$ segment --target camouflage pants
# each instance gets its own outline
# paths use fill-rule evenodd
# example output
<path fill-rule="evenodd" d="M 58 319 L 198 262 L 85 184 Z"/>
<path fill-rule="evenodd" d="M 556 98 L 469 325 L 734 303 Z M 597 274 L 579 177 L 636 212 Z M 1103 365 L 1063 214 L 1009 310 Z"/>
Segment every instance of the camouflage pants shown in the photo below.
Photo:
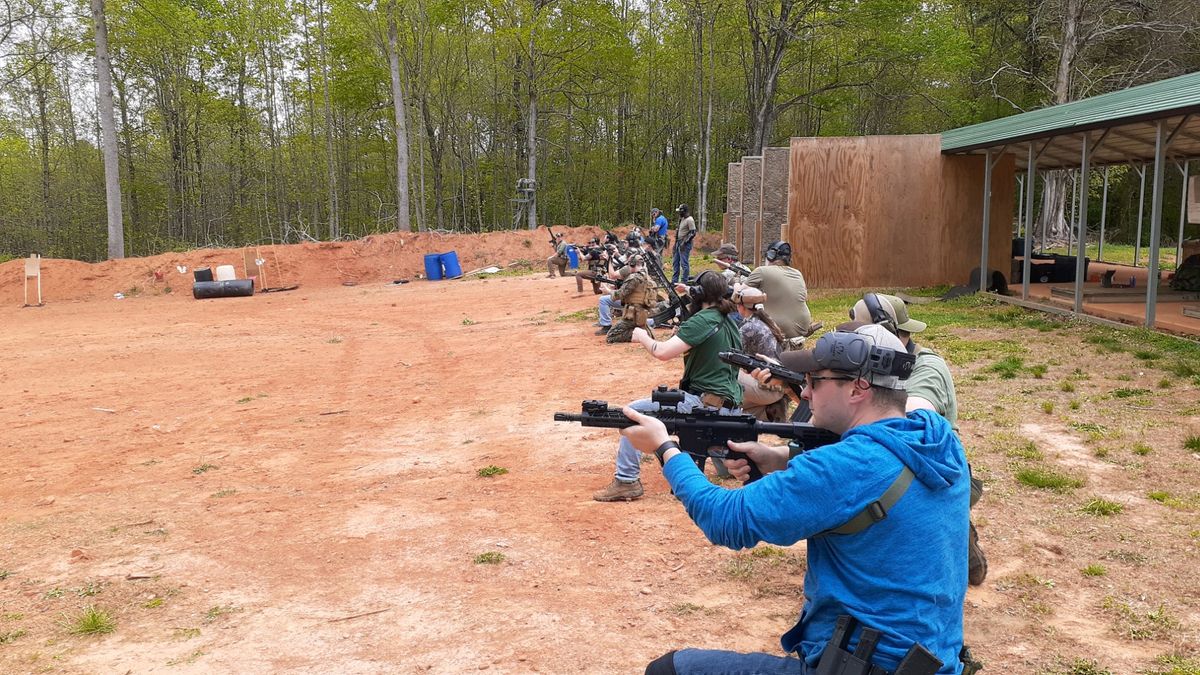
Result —
<path fill-rule="evenodd" d="M 646 320 L 647 312 L 643 309 L 639 311 L 628 312 L 617 322 L 613 324 L 607 334 L 606 340 L 607 344 L 627 343 L 632 341 L 632 333 L 635 328 L 640 327 L 648 330 Z M 630 318 L 630 315 L 635 315 L 637 318 Z"/>

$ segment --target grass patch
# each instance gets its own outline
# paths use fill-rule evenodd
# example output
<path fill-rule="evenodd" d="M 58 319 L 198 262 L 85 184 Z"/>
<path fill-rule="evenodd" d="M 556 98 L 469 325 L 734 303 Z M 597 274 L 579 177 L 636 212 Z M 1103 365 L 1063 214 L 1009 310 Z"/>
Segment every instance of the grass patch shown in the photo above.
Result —
<path fill-rule="evenodd" d="M 236 401 L 237 404 L 244 404 L 252 401 L 254 397 L 247 396 L 242 398 L 241 398 Z"/>
<path fill-rule="evenodd" d="M 66 590 L 56 587 L 47 591 L 43 593 L 43 599 L 56 599 L 64 597 Z"/>
<path fill-rule="evenodd" d="M 1018 471 L 1016 475 L 1017 481 L 1032 488 L 1052 490 L 1059 492 L 1066 492 L 1083 486 L 1084 482 L 1080 479 L 1060 473 L 1044 467 L 1028 467 Z"/>
<path fill-rule="evenodd" d="M 329 344 L 340 344 L 343 340 L 340 336 L 335 336 L 325 341 Z"/>
<path fill-rule="evenodd" d="M 222 489 L 212 494 L 211 497 L 216 498 L 221 498 L 237 494 L 237 489 Z"/>
<path fill-rule="evenodd" d="M 234 613 L 241 612 L 242 608 L 230 605 L 228 606 L 217 605 L 210 608 L 205 612 L 205 620 L 210 623 L 221 617 Z"/>
<path fill-rule="evenodd" d="M 1079 509 L 1082 512 L 1091 515 L 1105 517 L 1120 514 L 1123 510 L 1123 505 L 1119 503 L 1097 497 L 1092 499 Z"/>
<path fill-rule="evenodd" d="M 1168 670 L 1163 670 L 1145 671 L 1150 675 L 1200 675 L 1200 659 L 1187 657 L 1177 654 L 1162 655 L 1155 659 L 1156 664 L 1168 668 Z"/>
<path fill-rule="evenodd" d="M 180 641 L 184 641 L 193 639 L 201 635 L 201 629 L 193 627 L 189 627 L 187 628 L 177 628 L 172 635 L 172 639 Z"/>
<path fill-rule="evenodd" d="M 1144 456 L 1151 454 L 1152 450 L 1152 447 L 1142 442 L 1138 442 L 1133 445 L 1131 450 L 1135 455 Z"/>
<path fill-rule="evenodd" d="M 1062 380 L 1059 385 L 1060 391 L 1067 393 L 1071 393 L 1075 391 L 1076 388 L 1073 382 L 1069 380 Z"/>
<path fill-rule="evenodd" d="M 1098 564 L 1090 564 L 1083 568 L 1082 568 L 1081 572 L 1084 576 L 1091 577 L 1097 577 L 1107 575 L 1107 570 L 1103 565 L 1096 563 Z"/>
<path fill-rule="evenodd" d="M 1193 436 L 1195 435 L 1186 437 L 1184 444 L 1184 449 L 1193 452 L 1200 452 L 1200 436 Z"/>
<path fill-rule="evenodd" d="M 116 628 L 116 621 L 106 610 L 90 605 L 81 610 L 80 614 L 68 621 L 67 626 L 71 633 L 81 635 L 107 634 L 113 632 Z"/>
<path fill-rule="evenodd" d="M 0 580 L 2 580 L 6 579 L 10 576 L 11 572 L 6 569 L 2 569 L 4 570 L 0 570 Z"/>
<path fill-rule="evenodd" d="M 1165 639 L 1180 628 L 1181 624 L 1161 603 L 1155 609 L 1142 613 L 1129 602 L 1112 596 L 1106 596 L 1100 605 L 1115 618 L 1114 629 L 1124 637 L 1134 640 Z"/>
<path fill-rule="evenodd" d="M 1112 671 L 1099 665 L 1097 661 L 1076 658 L 1067 666 L 1066 670 L 1060 671 L 1065 675 L 1113 675 Z"/>
<path fill-rule="evenodd" d="M 1068 404 L 1069 409 L 1073 411 L 1077 410 L 1081 407 L 1081 403 L 1079 399 L 1072 399 Z"/>
<path fill-rule="evenodd" d="M 1157 385 L 1159 389 L 1167 389 L 1173 387 L 1173 381 L 1169 378 L 1162 378 L 1158 381 Z"/>
<path fill-rule="evenodd" d="M 1006 452 L 1007 456 L 1017 459 L 1032 461 L 1039 461 L 1043 459 L 1043 454 L 1033 441 L 1027 441 L 1026 443 L 1011 449 Z"/>
<path fill-rule="evenodd" d="M 1048 371 L 1048 366 L 1041 364 L 1036 364 L 1028 368 L 1028 370 L 1035 379 L 1042 379 Z"/>
<path fill-rule="evenodd" d="M 488 477 L 507 474 L 509 469 L 492 465 L 490 465 L 477 470 L 477 475 L 480 477 Z"/>
<path fill-rule="evenodd" d="M 204 463 L 197 466 L 192 469 L 192 473 L 196 475 L 200 475 L 209 471 L 219 468 L 219 466 L 208 463 Z"/>
<path fill-rule="evenodd" d="M 571 313 L 560 315 L 554 320 L 557 322 L 565 322 L 592 321 L 598 318 L 598 311 L 596 307 L 579 310 Z"/>
<path fill-rule="evenodd" d="M 1150 393 L 1150 390 L 1138 388 L 1130 388 L 1122 387 L 1112 391 L 1111 395 L 1116 398 L 1132 398 L 1145 395 Z"/>
<path fill-rule="evenodd" d="M 165 602 L 164 598 L 160 597 L 156 597 L 150 599 L 141 605 L 146 609 L 155 609 L 161 607 Z"/>
<path fill-rule="evenodd" d="M 16 629 L 16 630 L 4 632 L 0 632 L 0 645 L 7 644 L 12 642 L 26 635 L 26 631 L 22 629 Z"/>
<path fill-rule="evenodd" d="M 704 610 L 701 606 L 685 602 L 674 605 L 668 609 L 669 612 L 678 616 L 687 616 L 695 614 Z"/>
<path fill-rule="evenodd" d="M 468 317 L 464 317 L 461 323 L 464 326 L 469 326 L 474 325 L 477 323 L 476 322 Z"/>
<path fill-rule="evenodd" d="M 1017 356 L 1007 356 L 990 365 L 987 371 L 997 373 L 1001 379 L 1014 379 L 1022 369 L 1024 364 L 1023 359 Z"/>
<path fill-rule="evenodd" d="M 474 557 L 474 563 L 480 565 L 495 565 L 503 563 L 506 559 L 505 554 L 498 552 L 485 552 L 479 554 Z"/>
<path fill-rule="evenodd" d="M 1053 413 L 1054 407 L 1054 403 L 1051 401 L 1042 401 L 1041 406 L 1042 411 L 1047 414 Z"/>
<path fill-rule="evenodd" d="M 1158 359 L 1162 356 L 1157 352 L 1149 350 L 1136 350 L 1132 353 L 1134 357 L 1140 360 L 1147 361 L 1153 361 Z"/>

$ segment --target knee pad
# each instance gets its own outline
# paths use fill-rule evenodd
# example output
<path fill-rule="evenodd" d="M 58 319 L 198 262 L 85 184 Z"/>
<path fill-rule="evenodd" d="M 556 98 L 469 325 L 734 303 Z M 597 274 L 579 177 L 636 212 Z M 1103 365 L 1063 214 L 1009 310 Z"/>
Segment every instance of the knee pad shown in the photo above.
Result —
<path fill-rule="evenodd" d="M 673 662 L 673 659 L 676 652 L 672 650 L 649 663 L 645 671 L 645 675 L 677 675 Z"/>

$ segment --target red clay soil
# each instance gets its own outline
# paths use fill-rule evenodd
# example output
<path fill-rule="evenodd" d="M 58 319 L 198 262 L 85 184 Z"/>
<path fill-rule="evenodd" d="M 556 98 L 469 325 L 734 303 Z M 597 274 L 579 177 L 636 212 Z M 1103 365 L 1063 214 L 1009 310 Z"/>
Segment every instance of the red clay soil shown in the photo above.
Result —
<path fill-rule="evenodd" d="M 709 545 L 669 492 L 655 463 L 644 472 L 645 499 L 606 505 L 590 499 L 612 476 L 617 434 L 551 421 L 555 411 L 576 411 L 582 398 L 628 401 L 679 379 L 679 362 L 657 362 L 633 345 L 607 346 L 591 332 L 597 298 L 540 271 L 550 248 L 542 231 L 448 237 L 387 235 L 355 242 L 263 248 L 277 285 L 301 284 L 294 292 L 200 301 L 190 297 L 191 268 L 240 262 L 242 252 L 210 250 L 96 264 L 49 260 L 44 263 L 46 307 L 21 309 L 21 260 L 0 265 L 0 430 L 0 672 L 115 673 L 639 672 L 658 654 L 683 646 L 778 651 L 778 636 L 794 622 L 802 601 L 803 545 L 735 552 Z M 1169 571 L 1143 567 L 1184 625 L 1150 641 L 1124 642 L 1089 620 L 1103 590 L 1077 602 L 1079 562 L 1057 563 L 1030 555 L 1040 536 L 1025 529 L 1049 508 L 1011 486 L 980 504 L 995 566 L 988 584 L 968 594 L 967 632 L 991 673 L 1040 672 L 1062 654 L 1101 655 L 1132 673 L 1195 631 L 1186 580 L 1171 580 Z M 456 250 L 464 270 L 532 259 L 533 274 L 393 285 L 422 271 L 424 253 Z M 78 619 L 88 605 L 108 614 L 116 624 L 109 633 L 77 634 Z M 967 420 L 963 432 L 980 448 L 988 423 Z M 1195 560 L 1190 542 L 1177 542 L 1169 560 Z M 1053 610 L 1041 607 L 1038 592 L 1057 599 Z M 1058 589 L 1041 583 L 1051 564 Z M 984 402 L 967 400 L 963 410 L 987 409 Z M 988 463 L 1005 466 L 998 450 Z"/>

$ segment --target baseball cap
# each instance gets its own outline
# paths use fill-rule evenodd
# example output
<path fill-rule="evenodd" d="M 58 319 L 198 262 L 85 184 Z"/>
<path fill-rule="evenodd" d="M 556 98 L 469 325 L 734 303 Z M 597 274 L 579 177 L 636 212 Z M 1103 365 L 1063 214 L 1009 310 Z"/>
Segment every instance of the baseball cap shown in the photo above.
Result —
<path fill-rule="evenodd" d="M 903 390 L 914 363 L 914 357 L 908 353 L 898 338 L 882 326 L 875 324 L 862 324 L 849 331 L 838 330 L 824 334 L 816 342 L 813 349 L 784 352 L 778 358 L 785 367 L 800 373 L 807 373 L 826 369 L 853 374 L 868 380 L 873 386 L 890 389 Z"/>
<path fill-rule="evenodd" d="M 729 243 L 722 243 L 719 248 L 714 251 L 713 256 L 715 258 L 729 257 L 736 260 L 738 257 L 738 251 L 736 245 Z"/>
<path fill-rule="evenodd" d="M 760 289 L 739 283 L 734 285 L 733 290 L 733 298 L 734 302 L 739 302 L 747 306 L 752 307 L 757 304 L 765 303 L 767 299 L 767 294 Z"/>
<path fill-rule="evenodd" d="M 874 294 L 880 300 L 879 305 L 896 329 L 906 331 L 910 333 L 918 333 L 924 331 L 927 327 L 926 323 L 913 319 L 909 316 L 905 302 L 897 296 L 878 293 Z M 860 299 L 851 310 L 851 322 L 878 323 L 880 322 L 873 320 L 865 299 Z"/>

